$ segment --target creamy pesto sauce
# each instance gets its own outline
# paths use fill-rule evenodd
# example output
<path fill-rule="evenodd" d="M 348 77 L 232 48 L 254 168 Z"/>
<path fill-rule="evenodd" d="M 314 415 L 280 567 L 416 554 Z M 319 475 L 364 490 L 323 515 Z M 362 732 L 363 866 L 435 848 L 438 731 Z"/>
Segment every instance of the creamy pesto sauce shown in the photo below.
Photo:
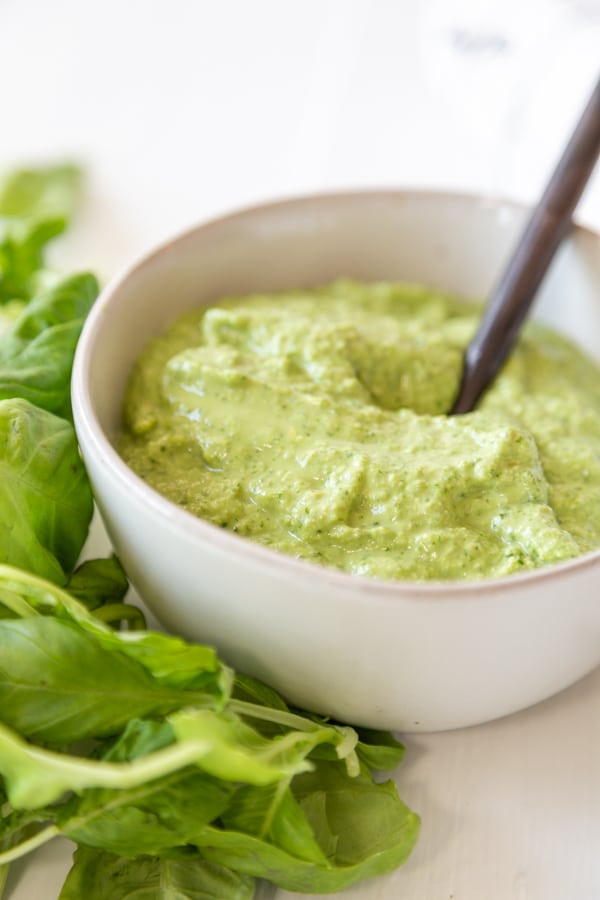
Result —
<path fill-rule="evenodd" d="M 475 330 L 480 313 L 478 307 L 421 287 L 383 283 L 363 284 L 345 280 L 314 290 L 228 300 L 187 314 L 145 349 L 132 374 L 126 397 L 120 450 L 127 463 L 157 491 L 204 519 L 283 552 L 354 573 L 388 579 L 442 580 L 500 576 L 566 559 L 600 546 L 600 371 L 568 341 L 543 327 L 529 324 L 511 358 L 475 413 L 446 417 L 457 389 L 464 348 Z"/>

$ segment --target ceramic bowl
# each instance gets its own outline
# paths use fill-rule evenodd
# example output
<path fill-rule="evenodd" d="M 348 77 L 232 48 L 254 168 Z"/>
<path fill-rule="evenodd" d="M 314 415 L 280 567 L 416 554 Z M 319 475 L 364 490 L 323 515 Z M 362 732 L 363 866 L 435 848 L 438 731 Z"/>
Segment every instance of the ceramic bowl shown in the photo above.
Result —
<path fill-rule="evenodd" d="M 78 436 L 100 511 L 113 544 L 139 594 L 166 629 L 217 647 L 226 662 L 277 687 L 292 703 L 351 723 L 409 731 L 446 729 L 478 723 L 527 707 L 575 682 L 600 662 L 600 553 L 505 579 L 460 583 L 383 582 L 347 574 L 292 559 L 192 516 L 157 494 L 127 467 L 115 450 L 125 387 L 132 365 L 145 344 L 181 312 L 227 295 L 317 285 L 341 276 L 420 282 L 469 297 L 486 297 L 525 221 L 526 210 L 494 198 L 393 190 L 295 198 L 244 210 L 186 231 L 135 264 L 103 291 L 87 322 L 78 347 L 73 376 L 73 407 Z M 535 315 L 570 335 L 594 356 L 600 353 L 600 237 L 577 227 L 557 258 L 536 302 Z"/>

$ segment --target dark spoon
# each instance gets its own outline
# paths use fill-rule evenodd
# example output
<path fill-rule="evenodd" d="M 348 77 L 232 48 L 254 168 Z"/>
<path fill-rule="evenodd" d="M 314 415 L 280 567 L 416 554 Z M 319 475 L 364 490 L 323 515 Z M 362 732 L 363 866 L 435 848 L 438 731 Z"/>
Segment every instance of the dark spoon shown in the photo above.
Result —
<path fill-rule="evenodd" d="M 520 239 L 513 255 L 487 305 L 478 330 L 465 352 L 461 385 L 450 414 L 466 413 L 474 408 L 481 395 L 493 379 L 510 351 L 533 299 L 558 247 L 571 225 L 571 216 L 596 163 L 600 150 L 600 79 L 551 178 Z"/>

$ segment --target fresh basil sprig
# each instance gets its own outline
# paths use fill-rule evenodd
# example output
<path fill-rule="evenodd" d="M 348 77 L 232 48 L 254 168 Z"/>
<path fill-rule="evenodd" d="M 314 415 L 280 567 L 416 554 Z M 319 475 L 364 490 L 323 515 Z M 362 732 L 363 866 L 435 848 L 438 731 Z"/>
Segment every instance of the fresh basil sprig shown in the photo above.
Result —
<path fill-rule="evenodd" d="M 275 691 L 246 676 L 236 681 L 212 649 L 149 631 L 116 632 L 61 588 L 10 567 L 0 567 L 0 599 L 6 610 L 0 621 L 0 711 L 0 766 L 5 792 L 3 827 L 6 849 L 0 855 L 1 865 L 62 834 L 87 849 L 77 854 L 62 897 L 94 878 L 101 884 L 126 869 L 128 882 L 140 891 L 178 858 L 192 880 L 217 879 L 219 900 L 251 896 L 248 879 L 265 877 L 286 889 L 313 892 L 339 890 L 364 878 L 392 870 L 406 859 L 417 837 L 419 820 L 400 800 L 394 782 L 377 783 L 365 760 L 396 762 L 403 749 L 391 736 L 367 731 L 363 742 L 356 730 L 290 709 Z M 138 864 L 119 862 L 119 857 L 138 858 Z M 111 898 L 127 897 L 113 888 Z"/>
<path fill-rule="evenodd" d="M 92 495 L 71 424 L 70 380 L 75 347 L 84 321 L 99 291 L 96 279 L 88 273 L 61 280 L 47 268 L 44 256 L 48 242 L 65 229 L 73 212 L 79 189 L 80 171 L 72 166 L 56 166 L 43 169 L 17 171 L 7 178 L 0 190 L 0 563 L 9 563 L 64 585 L 75 566 L 88 532 L 93 509 Z"/>
<path fill-rule="evenodd" d="M 419 819 L 399 798 L 395 784 L 374 780 L 373 771 L 397 766 L 405 748 L 388 733 L 356 730 L 289 707 L 275 690 L 222 664 L 213 648 L 147 630 L 142 613 L 124 600 L 129 584 L 116 558 L 77 563 L 92 517 L 93 499 L 72 426 L 69 385 L 76 340 L 99 287 L 88 273 L 60 280 L 45 264 L 47 242 L 64 230 L 72 214 L 80 180 L 78 169 L 60 166 L 14 173 L 0 189 L 0 898 L 10 863 L 60 835 L 79 845 L 59 900 L 124 900 L 135 897 L 222 900 L 252 900 L 257 877 L 289 889 L 307 892 L 337 891 L 364 878 L 390 871 L 406 859 L 418 835 Z"/>

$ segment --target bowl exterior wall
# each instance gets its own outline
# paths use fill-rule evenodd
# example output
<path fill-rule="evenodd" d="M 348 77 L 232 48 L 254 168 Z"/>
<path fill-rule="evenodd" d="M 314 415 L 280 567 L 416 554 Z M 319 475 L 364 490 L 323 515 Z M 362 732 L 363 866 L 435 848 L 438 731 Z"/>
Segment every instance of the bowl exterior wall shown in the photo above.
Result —
<path fill-rule="evenodd" d="M 526 576 L 475 585 L 421 585 L 375 582 L 296 562 L 193 518 L 158 496 L 130 472 L 115 452 L 124 388 L 133 363 L 145 343 L 184 310 L 229 294 L 318 284 L 339 277 L 416 281 L 476 298 L 487 295 L 525 219 L 523 209 L 485 199 L 426 193 L 373 192 L 297 199 L 242 212 L 195 229 L 146 258 L 103 292 L 84 329 L 74 368 L 73 396 L 76 428 L 102 516 L 115 547 L 139 593 L 166 627 L 193 639 L 214 644 L 229 663 L 270 683 L 296 704 L 358 724 L 404 730 L 437 730 L 473 724 L 524 708 L 569 685 L 600 662 L 599 555 Z M 561 252 L 536 304 L 536 315 L 568 332 L 596 355 L 600 346 L 600 256 L 598 239 L 580 230 Z"/>

